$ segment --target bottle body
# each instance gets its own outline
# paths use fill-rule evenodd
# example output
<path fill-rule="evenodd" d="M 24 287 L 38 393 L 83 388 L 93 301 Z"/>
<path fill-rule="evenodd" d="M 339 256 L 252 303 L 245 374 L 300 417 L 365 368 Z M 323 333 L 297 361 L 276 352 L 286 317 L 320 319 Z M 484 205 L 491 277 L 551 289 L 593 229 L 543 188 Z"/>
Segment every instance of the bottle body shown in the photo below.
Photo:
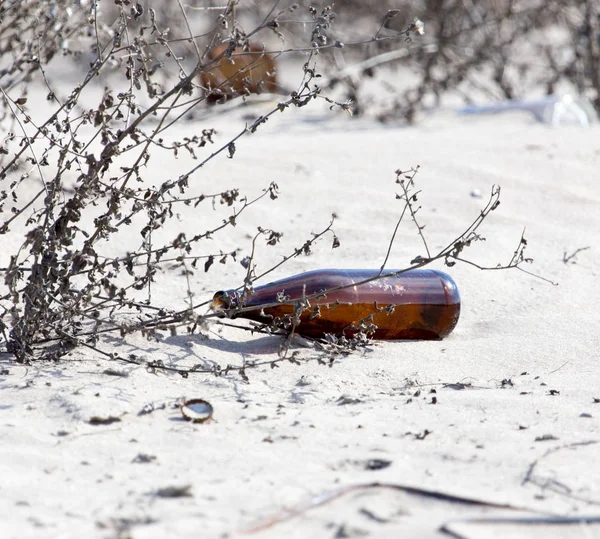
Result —
<path fill-rule="evenodd" d="M 417 339 L 432 340 L 445 338 L 457 324 L 460 312 L 460 297 L 455 283 L 447 274 L 434 270 L 414 270 L 392 275 L 399 270 L 385 270 L 381 277 L 378 270 L 351 270 L 330 269 L 312 271 L 257 287 L 244 299 L 239 291 L 222 291 L 215 294 L 212 307 L 218 312 L 290 329 L 295 326 L 294 331 L 299 334 L 314 337 L 332 334 L 338 337 L 351 337 L 361 331 L 375 339 Z"/>
<path fill-rule="evenodd" d="M 235 48 L 230 59 L 224 56 L 213 66 L 200 74 L 200 80 L 202 85 L 206 90 L 207 103 L 213 104 L 219 101 L 223 101 L 239 95 L 246 95 L 250 93 L 273 92 L 277 90 L 276 66 L 273 58 L 268 53 L 262 53 L 263 49 L 255 45 L 250 45 L 246 53 L 240 48 Z M 222 44 L 209 51 L 206 57 L 207 61 L 213 60 L 227 51 L 228 45 Z"/>

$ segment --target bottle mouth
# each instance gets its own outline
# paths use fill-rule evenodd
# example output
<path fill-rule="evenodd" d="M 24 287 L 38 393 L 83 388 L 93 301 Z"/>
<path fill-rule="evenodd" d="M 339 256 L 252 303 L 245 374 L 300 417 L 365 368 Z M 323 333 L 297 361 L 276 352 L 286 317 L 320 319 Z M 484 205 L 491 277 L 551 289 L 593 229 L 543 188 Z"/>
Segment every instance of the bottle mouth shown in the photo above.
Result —
<path fill-rule="evenodd" d="M 217 314 L 221 316 L 228 316 L 226 312 L 232 309 L 239 305 L 239 297 L 237 293 L 233 291 L 224 290 L 218 291 L 214 294 L 211 304 L 211 309 Z"/>
<path fill-rule="evenodd" d="M 211 309 L 218 314 L 222 313 L 227 307 L 225 299 L 225 291 L 219 291 L 214 294 L 211 304 Z"/>

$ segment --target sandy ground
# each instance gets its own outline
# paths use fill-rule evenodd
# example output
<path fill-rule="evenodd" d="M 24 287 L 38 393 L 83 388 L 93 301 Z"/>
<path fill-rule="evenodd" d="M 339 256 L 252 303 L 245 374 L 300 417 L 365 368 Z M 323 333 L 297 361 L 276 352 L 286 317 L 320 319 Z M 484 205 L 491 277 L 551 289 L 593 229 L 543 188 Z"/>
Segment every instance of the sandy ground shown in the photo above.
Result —
<path fill-rule="evenodd" d="M 477 215 L 494 184 L 502 185 L 501 205 L 484 224 L 485 241 L 469 251 L 470 260 L 489 265 L 509 262 L 524 226 L 534 264 L 526 268 L 557 283 L 557 287 L 516 270 L 483 272 L 461 264 L 448 270 L 460 288 L 463 306 L 458 328 L 443 342 L 378 342 L 328 367 L 318 363 L 320 353 L 299 340 L 300 366 L 285 362 L 272 369 L 282 341 L 212 324 L 197 335 L 105 340 L 104 349 L 183 366 L 263 362 L 267 365 L 247 370 L 248 383 L 238 375 L 180 377 L 108 361 L 84 348 L 58 364 L 15 365 L 6 356 L 0 363 L 0 519 L 3 538 L 91 538 L 306 537 L 439 537 L 444 526 L 460 537 L 600 537 L 599 520 L 582 523 L 581 517 L 600 517 L 600 478 L 599 271 L 596 264 L 600 235 L 600 127 L 551 129 L 520 112 L 488 117 L 459 117 L 449 110 L 436 112 L 411 128 L 384 126 L 313 108 L 278 115 L 259 131 L 238 141 L 235 159 L 216 158 L 195 181 L 208 193 L 235 187 L 254 197 L 273 180 L 280 186 L 281 198 L 252 206 L 236 228 L 213 243 L 217 248 L 249 250 L 249 238 L 259 225 L 285 233 L 276 249 L 260 245 L 259 269 L 267 269 L 338 215 L 334 228 L 342 245 L 332 252 L 330 236 L 317 245 L 312 256 L 296 258 L 272 274 L 273 278 L 324 267 L 373 268 L 381 266 L 401 205 L 396 199 L 395 170 L 420 165 L 421 217 L 430 247 L 438 250 L 460 234 Z M 245 270 L 237 263 L 195 272 L 190 285 L 198 298 L 208 298 L 216 289 L 239 286 Z M 182 124 L 177 136 L 216 126 L 221 144 L 243 126 L 244 118 L 268 109 L 264 104 Z M 412 223 L 402 224 L 388 266 L 401 268 L 424 251 Z M 186 286 L 184 278 L 165 271 L 152 291 L 155 303 L 176 307 L 185 303 Z M 177 403 L 184 398 L 203 398 L 214 406 L 214 420 L 202 425 L 183 421 Z M 222 218 L 222 208 L 182 211 L 177 227 L 198 231 Z M 146 181 L 157 185 L 190 164 L 183 155 L 175 164 L 158 162 L 147 171 Z M 120 253 L 140 244 L 135 230 L 105 248 Z M 517 520 L 552 516 L 575 517 L 573 522 L 534 524 Z M 590 247 L 565 264 L 563 257 L 581 247 Z M 113 419 L 105 424 L 90 424 L 91 418 Z M 177 235 L 174 224 L 164 237 Z"/>

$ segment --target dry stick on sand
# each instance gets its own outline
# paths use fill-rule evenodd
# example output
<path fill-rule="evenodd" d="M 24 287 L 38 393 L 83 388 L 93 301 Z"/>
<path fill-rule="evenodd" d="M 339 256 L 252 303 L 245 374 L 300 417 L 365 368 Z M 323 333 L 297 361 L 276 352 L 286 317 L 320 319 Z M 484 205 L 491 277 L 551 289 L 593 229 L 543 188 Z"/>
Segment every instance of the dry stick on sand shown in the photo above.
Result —
<path fill-rule="evenodd" d="M 310 510 L 327 504 L 349 493 L 375 489 L 387 489 L 404 492 L 408 494 L 458 504 L 508 510 L 533 512 L 529 509 L 505 504 L 500 504 L 479 499 L 459 496 L 429 489 L 393 483 L 386 483 L 374 482 L 340 487 L 316 495 L 304 502 L 277 512 L 245 528 L 237 530 L 241 533 L 250 534 L 263 531 L 275 525 L 292 519 Z"/>
<path fill-rule="evenodd" d="M 584 502 L 590 505 L 600 506 L 600 500 L 595 500 L 572 494 L 568 487 L 554 479 L 542 481 L 535 476 L 535 472 L 536 468 L 541 461 L 550 455 L 563 450 L 573 450 L 579 447 L 594 445 L 600 443 L 598 440 L 589 440 L 585 441 L 565 444 L 550 449 L 530 464 L 521 485 L 525 486 L 530 483 L 539 487 L 545 490 L 549 490 L 561 496 Z"/>

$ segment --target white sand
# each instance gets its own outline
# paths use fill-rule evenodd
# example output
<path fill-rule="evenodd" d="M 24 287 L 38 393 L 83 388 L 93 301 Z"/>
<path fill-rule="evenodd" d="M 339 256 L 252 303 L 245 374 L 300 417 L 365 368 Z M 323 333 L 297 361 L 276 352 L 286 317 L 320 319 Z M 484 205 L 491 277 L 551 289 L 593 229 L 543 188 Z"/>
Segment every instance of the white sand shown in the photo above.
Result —
<path fill-rule="evenodd" d="M 413 486 L 554 515 L 600 515 L 600 413 L 599 336 L 600 274 L 595 263 L 600 245 L 600 127 L 551 129 L 522 114 L 465 118 L 443 110 L 410 128 L 389 127 L 307 108 L 277 116 L 255 134 L 239 140 L 233 161 L 221 156 L 195 177 L 201 193 L 237 187 L 252 197 L 273 181 L 279 183 L 281 198 L 251 207 L 236 228 L 206 249 L 250 249 L 246 234 L 254 234 L 259 224 L 285 233 L 280 247 L 260 245 L 258 270 L 265 270 L 326 225 L 333 211 L 340 217 L 334 226 L 342 245 L 332 252 L 330 236 L 318 244 L 312 256 L 294 259 L 271 276 L 278 277 L 324 267 L 379 268 L 401 206 L 395 199 L 395 169 L 420 165 L 421 217 L 430 246 L 435 251 L 460 234 L 483 207 L 493 183 L 502 185 L 501 204 L 484 225 L 485 241 L 467 253 L 472 260 L 491 265 L 510 260 L 524 226 L 534 264 L 526 268 L 560 284 L 556 287 L 515 270 L 482 272 L 462 264 L 447 270 L 458 283 L 464 306 L 455 332 L 443 342 L 381 342 L 327 367 L 316 363 L 317 351 L 300 347 L 302 364 L 248 369 L 249 384 L 235 374 L 221 377 L 148 374 L 144 369 L 107 361 L 85 348 L 56 364 L 16 365 L 4 357 L 0 379 L 0 520 L 3 538 L 161 538 L 235 537 L 273 515 L 339 487 L 376 482 Z M 453 519 L 508 511 L 428 499 L 391 489 L 358 490 L 257 532 L 254 537 L 438 537 L 440 526 Z M 243 360 L 276 360 L 280 340 L 213 326 L 206 339 L 199 335 L 168 337 L 158 342 L 136 337 L 103 343 L 104 349 L 185 366 L 196 364 L 240 365 Z M 208 298 L 218 288 L 239 286 L 245 270 L 238 264 L 216 265 L 206 274 L 198 270 L 191 282 L 197 298 Z M 235 110 L 213 120 L 181 124 L 180 135 L 216 126 L 222 144 L 244 124 L 241 116 L 260 107 Z M 411 222 L 402 225 L 388 265 L 403 268 L 414 256 L 425 254 Z M 175 307 L 184 305 L 186 290 L 183 278 L 166 272 L 153 289 L 154 302 Z M 196 425 L 183 421 L 176 404 L 182 397 L 207 399 L 214 406 L 214 422 Z M 182 212 L 180 229 L 202 230 L 222 217 L 208 206 Z M 190 164 L 183 156 L 176 164 L 155 162 L 145 179 L 158 185 Z M 500 524 L 458 524 L 464 537 L 508 536 Z M 512 525 L 510 537 L 555 537 L 556 527 Z M 562 525 L 560 533 L 599 537 L 598 526 Z M 121 253 L 140 244 L 134 230 L 110 248 Z M 188 497 L 167 498 L 156 495 L 161 488 L 189 486 Z M 119 417 L 121 422 L 95 426 L 87 422 L 92 417 Z M 570 264 L 563 263 L 563 252 L 589 246 Z M 372 458 L 392 462 L 380 471 L 365 469 Z M 102 374 L 108 367 L 120 371 L 125 377 Z M 474 188 L 483 191 L 482 200 L 470 196 Z M 155 412 L 138 415 L 153 402 Z M 341 396 L 358 401 L 340 406 Z"/>

